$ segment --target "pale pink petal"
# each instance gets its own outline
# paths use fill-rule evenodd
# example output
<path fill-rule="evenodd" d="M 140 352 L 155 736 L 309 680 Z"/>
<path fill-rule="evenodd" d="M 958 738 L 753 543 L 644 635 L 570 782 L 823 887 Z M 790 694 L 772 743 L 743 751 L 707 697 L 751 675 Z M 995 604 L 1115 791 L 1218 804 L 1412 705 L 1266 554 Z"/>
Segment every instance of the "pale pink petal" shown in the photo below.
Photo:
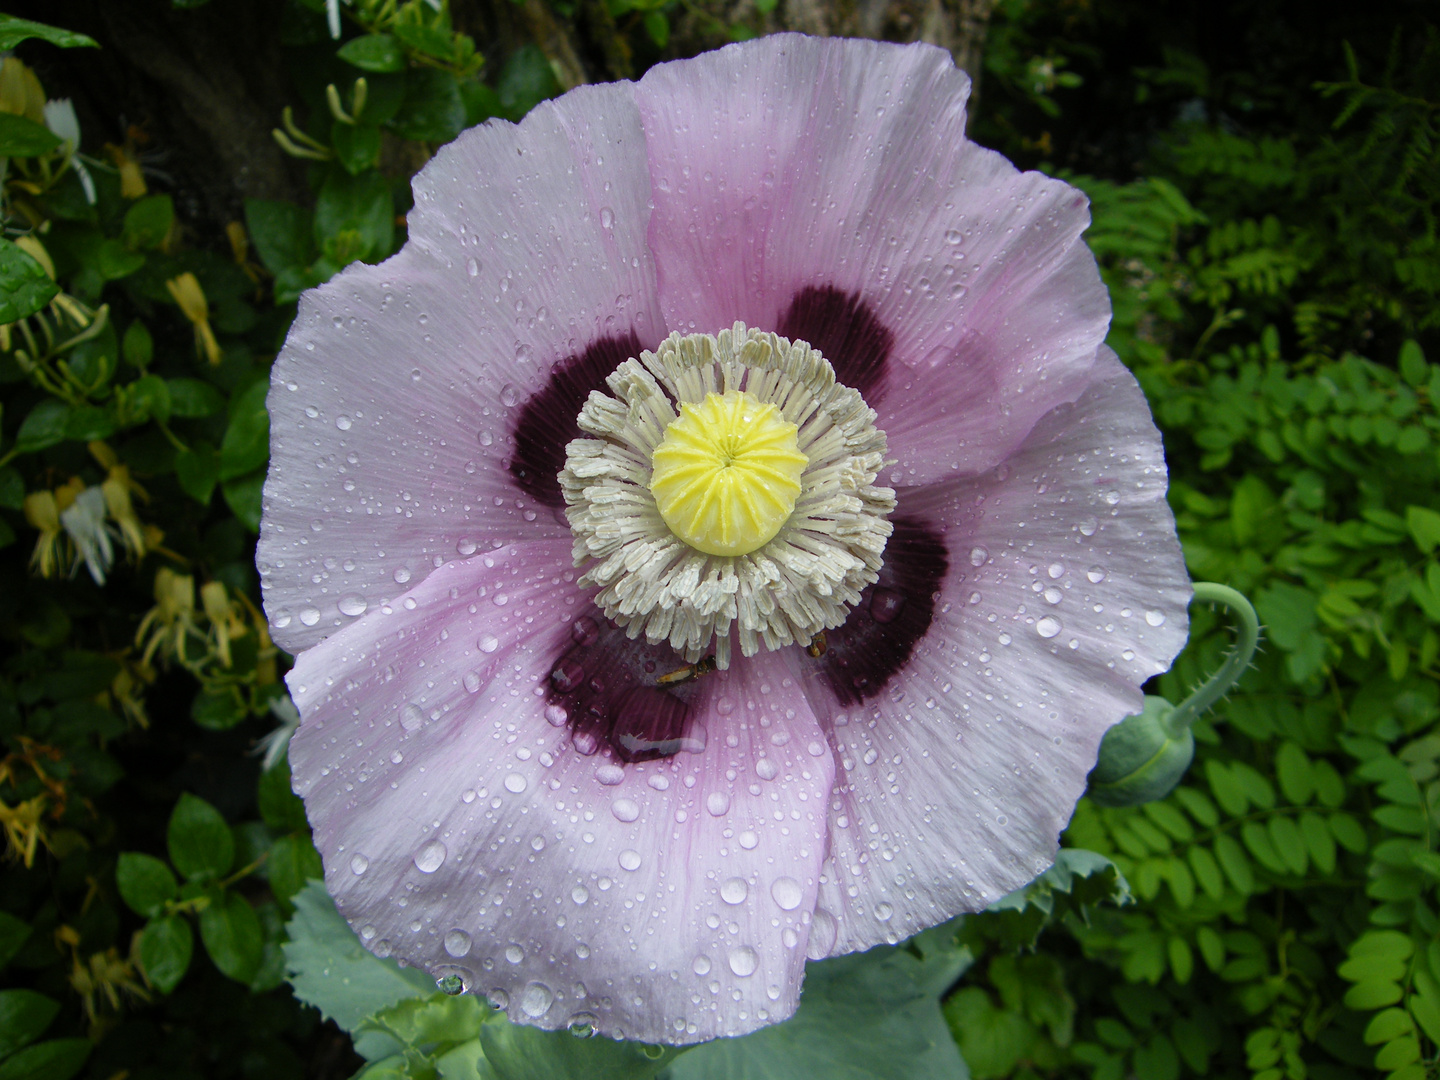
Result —
<path fill-rule="evenodd" d="M 650 345 L 663 336 L 647 239 L 649 189 L 640 126 L 630 86 L 587 87 L 536 108 L 518 127 L 498 121 L 467 132 L 443 150 L 415 181 L 416 206 L 409 216 L 410 243 L 381 266 L 353 265 L 325 286 L 305 294 L 285 347 L 273 367 L 270 396 L 272 454 L 258 558 L 274 639 L 289 651 L 301 650 L 407 590 L 442 563 L 519 538 L 568 535 L 564 523 L 516 486 L 507 468 L 514 417 L 559 361 L 600 339 L 632 334 Z"/>
<path fill-rule="evenodd" d="M 445 565 L 389 608 L 343 629 L 301 655 L 288 681 L 304 720 L 290 747 L 291 760 L 337 906 L 368 945 L 505 1001 L 514 1020 L 552 1028 L 583 1021 L 612 1036 L 681 1043 L 744 1032 L 789 1015 L 796 1005 L 825 845 L 825 804 L 834 780 L 834 762 L 786 655 L 770 653 L 692 684 L 704 749 L 628 766 L 572 736 L 565 712 L 546 700 L 553 673 L 585 603 L 571 584 L 567 541 L 540 541 Z"/>
<path fill-rule="evenodd" d="M 859 373 L 873 358 L 830 355 L 841 378 L 865 390 L 889 438 L 900 482 L 911 485 L 987 469 L 1016 447 L 1040 416 L 1082 392 L 1109 319 L 1109 303 L 1093 259 L 1078 239 L 1090 219 L 1083 194 L 1038 173 L 1020 173 L 1001 157 L 964 139 L 964 105 L 970 82 L 937 48 L 779 35 L 651 69 L 635 88 L 647 139 L 655 204 L 650 229 L 665 316 L 672 327 L 712 333 L 736 320 L 786 334 L 793 323 L 827 337 L 825 321 L 848 318 L 840 301 L 850 296 L 866 329 L 856 347 L 889 355 L 874 387 Z M 808 289 L 831 290 L 831 299 L 808 318 L 796 319 L 791 305 Z M 924 434 L 939 422 L 950 436 L 941 447 L 924 445 Z"/>
<path fill-rule="evenodd" d="M 1141 708 L 1141 683 L 1167 668 L 1186 640 L 1190 587 L 1165 496 L 1166 474 L 1160 440 L 1135 378 L 1105 348 L 1095 382 L 1076 404 L 1061 406 L 1042 419 L 1016 455 L 983 476 L 904 493 L 897 515 L 931 522 L 948 559 L 931 623 L 904 667 L 879 693 L 853 705 L 823 666 L 813 665 L 804 685 L 830 734 L 841 767 L 831 817 L 831 854 L 819 906 L 837 921 L 836 953 L 900 939 L 962 911 L 976 910 L 1033 878 L 1049 865 L 1107 727 Z"/>

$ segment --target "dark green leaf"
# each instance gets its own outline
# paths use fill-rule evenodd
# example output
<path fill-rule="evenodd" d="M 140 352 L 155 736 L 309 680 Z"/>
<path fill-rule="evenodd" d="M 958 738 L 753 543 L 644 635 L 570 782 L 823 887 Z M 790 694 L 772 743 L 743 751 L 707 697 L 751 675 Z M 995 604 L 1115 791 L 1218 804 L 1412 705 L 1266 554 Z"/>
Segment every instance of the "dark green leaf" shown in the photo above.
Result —
<path fill-rule="evenodd" d="M 282 832 L 306 831 L 309 827 L 302 800 L 292 791 L 288 755 L 282 755 L 273 766 L 261 775 L 257 796 L 258 806 L 262 819 L 272 828 Z"/>
<path fill-rule="evenodd" d="M 296 996 L 348 1031 L 354 1031 L 364 1018 L 407 998 L 427 998 L 435 992 L 434 979 L 416 968 L 401 968 L 392 960 L 379 958 L 368 952 L 335 908 L 322 882 L 311 882 L 294 897 L 296 912 L 285 929 L 289 940 L 284 947 L 288 975 Z"/>
<path fill-rule="evenodd" d="M 380 175 L 373 171 L 353 177 L 347 172 L 332 170 L 318 195 L 314 219 L 315 241 L 323 248 L 343 232 L 358 233 L 360 251 L 352 257 L 375 261 L 390 255 L 394 233 L 394 203 L 388 186 Z"/>
<path fill-rule="evenodd" d="M 58 400 L 47 398 L 35 406 L 22 423 L 16 437 L 15 449 L 22 453 L 34 452 L 56 444 L 64 439 L 71 408 Z"/>
<path fill-rule="evenodd" d="M 174 221 L 174 206 L 169 194 L 156 194 L 139 199 L 130 206 L 125 215 L 122 232 L 122 241 L 131 249 L 149 249 L 159 246 L 166 238 Z"/>
<path fill-rule="evenodd" d="M 0 156 L 27 158 L 45 154 L 59 146 L 60 138 L 43 125 L 22 116 L 3 111 L 0 115 Z"/>
<path fill-rule="evenodd" d="M 225 397 L 217 388 L 208 382 L 191 378 L 166 379 L 171 405 L 171 415 L 186 418 L 209 417 L 219 412 L 225 407 Z"/>
<path fill-rule="evenodd" d="M 269 419 L 265 404 L 269 387 L 267 380 L 261 379 L 254 382 L 231 402 L 229 422 L 220 449 L 220 478 L 225 481 L 251 472 L 268 461 L 269 447 Z"/>
<path fill-rule="evenodd" d="M 399 109 L 389 124 L 404 138 L 429 142 L 447 142 L 464 129 L 466 114 L 457 79 L 448 72 L 426 67 L 413 69 L 407 76 L 405 96 Z"/>
<path fill-rule="evenodd" d="M 337 53 L 338 58 L 364 71 L 379 73 L 392 73 L 404 71 L 406 67 L 405 54 L 397 41 L 387 34 L 369 34 L 355 38 L 341 46 Z"/>
<path fill-rule="evenodd" d="M 341 164 L 351 175 L 358 175 L 376 166 L 379 158 L 381 142 L 380 129 L 367 124 L 347 124 L 336 121 L 332 127 L 332 145 Z"/>
<path fill-rule="evenodd" d="M 0 912 L 0 968 L 4 967 L 14 956 L 26 942 L 32 931 L 28 924 L 8 913 Z"/>
<path fill-rule="evenodd" d="M 0 324 L 9 323 L 27 317 L 44 308 L 59 293 L 59 287 L 46 273 L 41 264 L 10 240 L 0 238 Z"/>
<path fill-rule="evenodd" d="M 191 707 L 191 717 L 197 725 L 207 730 L 222 731 L 234 727 L 248 717 L 246 707 L 232 690 L 224 689 L 215 691 L 202 690 L 193 699 Z"/>
<path fill-rule="evenodd" d="M 138 914 L 148 917 L 159 915 L 164 909 L 166 902 L 175 899 L 178 893 L 178 885 L 169 867 L 159 859 L 140 853 L 121 853 L 117 860 L 116 881 L 122 898 L 129 907 Z"/>
<path fill-rule="evenodd" d="M 537 45 L 527 44 L 516 50 L 507 61 L 498 79 L 497 92 L 505 117 L 518 122 L 532 108 L 541 101 L 560 93 L 560 87 L 548 60 Z"/>
<path fill-rule="evenodd" d="M 98 43 L 90 37 L 64 29 L 8 15 L 0 15 L 0 51 L 9 51 L 26 39 L 39 39 L 62 48 L 85 47 L 98 47 Z"/>
<path fill-rule="evenodd" d="M 176 452 L 175 463 L 177 479 L 183 491 L 202 505 L 208 505 L 215 486 L 219 481 L 220 463 L 219 454 L 212 445 L 202 440 L 194 440 L 186 450 Z"/>
<path fill-rule="evenodd" d="M 200 934 L 209 956 L 221 972 L 233 979 L 248 984 L 255 976 L 263 959 L 264 939 L 261 924 L 254 910 L 242 896 L 226 891 L 200 912 Z"/>
<path fill-rule="evenodd" d="M 82 1068 L 94 1045 L 88 1038 L 68 1038 L 52 1040 L 32 1045 L 0 1063 L 0 1080 L 69 1080 Z"/>
<path fill-rule="evenodd" d="M 124 335 L 122 343 L 122 353 L 125 360 L 133 366 L 142 370 L 148 366 L 153 357 L 153 339 L 145 324 L 137 320 L 131 323 Z"/>
<path fill-rule="evenodd" d="M 1412 505 L 1407 508 L 1406 521 L 1411 535 L 1419 549 L 1427 555 L 1433 552 L 1440 543 L 1440 513 L 1425 507 Z"/>
<path fill-rule="evenodd" d="M 169 916 L 150 920 L 145 927 L 141 937 L 139 949 L 140 961 L 150 982 L 165 995 L 171 993 L 188 970 L 193 951 L 193 933 L 188 922 L 180 916 Z"/>
<path fill-rule="evenodd" d="M 245 202 L 246 224 L 252 243 L 267 268 L 276 275 L 287 269 L 308 265 L 315 253 L 312 219 L 309 211 L 292 203 L 248 198 Z"/>
<path fill-rule="evenodd" d="M 262 509 L 262 497 L 266 471 L 262 468 L 249 474 L 223 482 L 222 493 L 226 503 L 239 521 L 252 532 L 258 533 Z"/>
<path fill-rule="evenodd" d="M 188 881 L 212 881 L 224 876 L 233 865 L 234 845 L 229 827 L 216 809 L 207 802 L 187 792 L 181 795 L 170 818 L 167 836 L 171 862 Z"/>
<path fill-rule="evenodd" d="M 0 1057 L 8 1056 L 32 1042 L 44 1032 L 59 1010 L 59 1003 L 44 995 L 28 989 L 11 989 L 0 991 Z"/>
<path fill-rule="evenodd" d="M 297 894 L 310 880 L 323 878 L 323 870 L 320 856 L 306 832 L 282 836 L 272 845 L 267 863 L 269 879 L 272 891 L 278 900 L 287 901 Z"/>

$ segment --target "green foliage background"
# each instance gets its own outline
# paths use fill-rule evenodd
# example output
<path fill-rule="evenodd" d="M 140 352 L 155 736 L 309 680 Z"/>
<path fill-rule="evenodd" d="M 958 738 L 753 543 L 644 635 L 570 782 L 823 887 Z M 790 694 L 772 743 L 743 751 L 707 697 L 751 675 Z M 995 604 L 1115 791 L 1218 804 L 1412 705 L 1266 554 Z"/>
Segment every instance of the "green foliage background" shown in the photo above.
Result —
<path fill-rule="evenodd" d="M 403 244 L 409 173 L 436 146 L 489 116 L 515 119 L 561 87 L 538 44 L 494 55 L 421 0 L 346 6 L 343 42 L 330 40 L 322 3 L 293 0 L 276 32 L 292 64 L 294 115 L 275 119 L 288 150 L 311 161 L 311 204 L 250 201 L 230 235 L 195 235 L 136 146 L 66 148 L 1 80 L 0 153 L 7 157 L 0 270 L 0 502 L 0 810 L 11 858 L 0 888 L 0 1080 L 233 1076 L 649 1077 L 929 1076 L 1302 1080 L 1383 1075 L 1415 1080 L 1440 1073 L 1440 258 L 1436 233 L 1440 188 L 1440 35 L 1404 4 L 1361 12 L 1307 7 L 1301 36 L 1289 10 L 1004 0 L 992 17 L 975 137 L 1022 163 L 1062 174 L 1092 196 L 1090 233 L 1116 308 L 1110 342 L 1141 379 L 1166 438 L 1174 507 L 1192 576 L 1231 584 L 1254 599 L 1267 641 L 1238 689 L 1196 728 L 1197 760 L 1170 797 L 1135 809 L 1078 806 L 1058 868 L 994 908 L 893 949 L 813 966 L 799 1017 L 769 1033 L 684 1054 L 534 1032 L 360 950 L 311 879 L 320 866 L 273 731 L 294 719 L 278 678 L 286 662 L 264 634 L 251 558 L 268 440 L 263 388 L 299 293 L 355 259 L 378 261 Z M 684 3 L 615 0 L 609 30 L 639 66 L 662 55 Z M 1219 662 L 1230 636 L 1214 612 L 1195 610 L 1191 645 L 1153 690 L 1177 700 Z M 3 16 L 0 43 L 39 65 L 44 50 L 92 43 Z M 103 530 L 115 551 L 102 586 L 73 538 Z M 763 30 L 772 3 L 710 28 L 738 38 Z"/>

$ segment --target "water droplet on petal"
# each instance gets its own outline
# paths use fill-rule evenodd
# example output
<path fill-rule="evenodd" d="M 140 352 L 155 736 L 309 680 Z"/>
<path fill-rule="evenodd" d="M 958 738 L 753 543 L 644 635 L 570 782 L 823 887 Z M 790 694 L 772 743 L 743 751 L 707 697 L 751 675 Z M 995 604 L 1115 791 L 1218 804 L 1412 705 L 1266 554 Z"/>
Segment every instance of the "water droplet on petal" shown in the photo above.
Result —
<path fill-rule="evenodd" d="M 1085 516 L 1078 524 L 1078 531 L 1085 537 L 1093 536 L 1098 529 L 1098 521 L 1092 516 Z"/>
<path fill-rule="evenodd" d="M 481 635 L 478 641 L 478 648 L 483 652 L 488 654 L 495 652 L 499 645 L 498 639 L 494 634 L 486 633 Z"/>
<path fill-rule="evenodd" d="M 975 547 L 971 550 L 969 558 L 972 566 L 978 567 L 983 566 L 989 557 L 988 551 L 982 547 Z"/>
<path fill-rule="evenodd" d="M 480 262 L 476 259 L 472 257 L 467 259 L 466 266 L 467 274 L 471 277 L 477 277 L 480 272 Z"/>
<path fill-rule="evenodd" d="M 353 426 L 353 422 L 350 416 L 342 414 L 336 417 L 335 426 L 341 430 L 348 430 Z"/>
<path fill-rule="evenodd" d="M 413 858 L 417 869 L 424 873 L 434 873 L 444 862 L 448 854 L 446 846 L 439 839 L 432 839 L 422 846 Z"/>
<path fill-rule="evenodd" d="M 589 900 L 589 892 L 587 888 L 582 885 L 576 885 L 571 892 L 572 901 L 578 905 L 583 905 Z"/>
<path fill-rule="evenodd" d="M 549 1010 L 554 1000 L 554 993 L 548 986 L 539 982 L 531 982 L 525 987 L 520 999 L 520 1005 L 521 1011 L 531 1018 L 540 1018 Z"/>
<path fill-rule="evenodd" d="M 1048 576 L 1052 579 L 1058 579 L 1063 576 L 1065 571 L 1062 563 L 1056 562 L 1049 565 L 1047 569 Z"/>
<path fill-rule="evenodd" d="M 525 791 L 528 783 L 526 779 L 522 774 L 516 773 L 511 773 L 504 778 L 503 785 L 506 790 L 513 794 L 519 794 Z"/>
<path fill-rule="evenodd" d="M 476 693 L 480 690 L 482 683 L 481 679 L 478 673 L 474 671 L 470 671 L 465 673 L 462 680 L 464 687 L 467 692 L 472 694 Z"/>
<path fill-rule="evenodd" d="M 356 875 L 362 875 L 367 871 L 369 864 L 368 858 L 362 854 L 356 853 L 352 858 L 350 864 L 352 872 Z"/>
<path fill-rule="evenodd" d="M 899 616 L 905 605 L 905 598 L 903 594 L 893 590 L 882 588 L 876 588 L 872 593 L 869 608 L 872 618 L 877 622 L 883 624 L 891 623 Z"/>
<path fill-rule="evenodd" d="M 710 972 L 712 965 L 709 957 L 702 954 L 697 956 L 692 963 L 692 970 L 696 975 L 703 976 Z"/>
<path fill-rule="evenodd" d="M 1062 629 L 1062 625 L 1060 621 L 1052 616 L 1045 616 L 1036 623 L 1036 630 L 1039 635 L 1044 638 L 1052 638 L 1059 634 Z"/>
<path fill-rule="evenodd" d="M 594 1014 L 587 1012 L 580 1012 L 571 1016 L 567 1021 L 567 1031 L 572 1035 L 579 1038 L 589 1038 L 595 1034 L 598 1020 Z"/>
<path fill-rule="evenodd" d="M 548 723 L 556 727 L 564 726 L 568 719 L 568 713 L 564 706 L 557 704 L 549 704 L 545 710 L 545 717 Z"/>
<path fill-rule="evenodd" d="M 339 610 L 344 614 L 351 617 L 356 617 L 363 614 L 367 610 L 368 602 L 364 597 L 357 594 L 350 594 L 341 598 L 338 604 Z"/>
<path fill-rule="evenodd" d="M 417 730 L 424 722 L 424 716 L 421 710 L 413 704 L 408 704 L 402 709 L 400 718 L 402 727 L 407 731 Z"/>
<path fill-rule="evenodd" d="M 610 763 L 598 767 L 595 774 L 598 782 L 607 786 L 614 786 L 623 782 L 625 774 L 623 767 Z"/>
<path fill-rule="evenodd" d="M 1100 583 L 1105 579 L 1106 575 L 1105 569 L 1099 566 L 1093 566 L 1087 572 L 1087 578 L 1092 583 Z"/>
<path fill-rule="evenodd" d="M 511 943 L 506 947 L 504 955 L 507 961 L 512 964 L 519 964 L 525 959 L 525 950 L 517 943 Z"/>
<path fill-rule="evenodd" d="M 471 949 L 472 941 L 471 937 L 466 931 L 457 928 L 449 931 L 443 939 L 443 945 L 446 952 L 452 957 L 461 958 L 467 955 Z"/>
<path fill-rule="evenodd" d="M 802 887 L 798 881 L 790 877 L 780 877 L 773 882 L 771 888 L 771 897 L 782 910 L 790 911 L 799 907 L 803 897 Z"/>
<path fill-rule="evenodd" d="M 1145 622 L 1152 627 L 1161 627 L 1166 621 L 1166 616 L 1164 612 L 1157 610 L 1149 610 L 1145 612 Z"/>
<path fill-rule="evenodd" d="M 875 911 L 876 918 L 880 921 L 887 922 L 893 917 L 894 911 L 893 906 L 887 902 L 881 902 L 876 906 Z"/>
<path fill-rule="evenodd" d="M 710 814 L 717 817 L 723 816 L 728 811 L 731 801 L 729 794 L 725 792 L 717 791 L 709 794 L 706 801 L 706 807 Z"/>
<path fill-rule="evenodd" d="M 731 905 L 737 905 L 744 902 L 748 894 L 748 884 L 741 878 L 736 877 L 726 880 L 720 887 L 720 894 L 723 901 Z"/>
<path fill-rule="evenodd" d="M 639 868 L 642 862 L 642 858 L 638 852 L 632 849 L 626 849 L 621 852 L 618 857 L 618 862 L 622 869 L 633 872 Z"/>
<path fill-rule="evenodd" d="M 728 957 L 728 963 L 731 970 L 738 977 L 747 977 L 753 974 L 758 966 L 758 955 L 755 949 L 747 945 L 735 948 L 730 951 Z"/>
<path fill-rule="evenodd" d="M 640 809 L 636 802 L 627 798 L 615 799 L 611 806 L 613 817 L 622 822 L 633 822 L 639 817 Z"/>
<path fill-rule="evenodd" d="M 312 606 L 306 606 L 300 610 L 299 617 L 302 624 L 307 627 L 313 627 L 318 623 L 320 616 L 319 609 Z"/>
<path fill-rule="evenodd" d="M 813 914 L 807 948 L 807 959 L 820 960 L 829 956 L 835 945 L 838 934 L 838 926 L 833 916 L 825 909 L 817 907 Z"/>

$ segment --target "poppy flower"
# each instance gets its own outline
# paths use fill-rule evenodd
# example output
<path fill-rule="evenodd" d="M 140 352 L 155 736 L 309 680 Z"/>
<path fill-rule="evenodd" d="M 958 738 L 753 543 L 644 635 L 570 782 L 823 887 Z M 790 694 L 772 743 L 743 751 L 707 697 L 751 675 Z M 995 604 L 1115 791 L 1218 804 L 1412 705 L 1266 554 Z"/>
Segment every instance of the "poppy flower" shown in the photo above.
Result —
<path fill-rule="evenodd" d="M 1141 708 L 1140 684 L 1168 666 L 1185 639 L 1189 586 L 1166 497 L 1162 445 L 1136 381 L 1103 344 L 1110 304 L 1081 233 L 1089 221 L 1083 194 L 965 140 L 966 76 L 933 48 L 779 35 L 651 69 L 639 82 L 581 87 L 532 111 L 519 126 L 493 122 L 461 135 L 416 176 L 408 244 L 385 264 L 352 267 L 306 296 L 272 376 L 272 455 L 258 557 L 274 639 L 297 656 L 288 684 L 303 719 L 289 751 L 337 907 L 367 946 L 494 1000 L 520 1022 L 675 1044 L 743 1033 L 794 1011 L 806 961 L 897 940 L 1012 891 L 1048 867 L 1106 728 Z"/>

